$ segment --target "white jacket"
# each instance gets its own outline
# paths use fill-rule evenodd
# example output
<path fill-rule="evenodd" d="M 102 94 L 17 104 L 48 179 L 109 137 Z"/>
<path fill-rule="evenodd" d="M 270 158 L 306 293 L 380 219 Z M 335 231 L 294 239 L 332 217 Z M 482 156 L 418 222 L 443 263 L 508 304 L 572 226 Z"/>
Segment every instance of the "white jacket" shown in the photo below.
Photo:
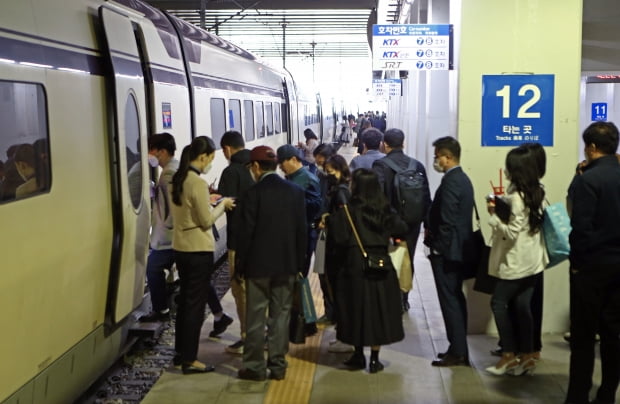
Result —
<path fill-rule="evenodd" d="M 490 275 L 506 280 L 521 279 L 542 272 L 549 261 L 542 233 L 542 229 L 533 235 L 529 233 L 530 228 L 528 219 L 529 209 L 525 205 L 522 195 L 518 192 L 507 193 L 504 199 L 511 207 L 511 214 L 508 224 L 504 223 L 494 213 L 488 221 L 492 229 L 491 247 L 488 271 Z"/>

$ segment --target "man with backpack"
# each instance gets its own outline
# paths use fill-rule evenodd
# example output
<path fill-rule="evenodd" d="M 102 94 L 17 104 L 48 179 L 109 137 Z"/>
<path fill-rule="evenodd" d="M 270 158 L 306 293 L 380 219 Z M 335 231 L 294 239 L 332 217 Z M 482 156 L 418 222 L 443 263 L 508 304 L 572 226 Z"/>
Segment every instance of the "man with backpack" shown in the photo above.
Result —
<path fill-rule="evenodd" d="M 386 156 L 375 161 L 372 167 L 377 174 L 383 190 L 391 205 L 408 225 L 408 232 L 400 237 L 406 241 L 412 264 L 412 272 L 414 267 L 413 262 L 415 254 L 415 250 L 422 223 L 426 221 L 427 213 L 431 202 L 429 186 L 425 168 L 422 163 L 404 154 L 403 149 L 405 135 L 401 129 L 388 129 L 384 135 L 383 142 Z M 403 311 L 408 310 L 410 306 L 408 300 L 408 292 L 403 292 Z"/>

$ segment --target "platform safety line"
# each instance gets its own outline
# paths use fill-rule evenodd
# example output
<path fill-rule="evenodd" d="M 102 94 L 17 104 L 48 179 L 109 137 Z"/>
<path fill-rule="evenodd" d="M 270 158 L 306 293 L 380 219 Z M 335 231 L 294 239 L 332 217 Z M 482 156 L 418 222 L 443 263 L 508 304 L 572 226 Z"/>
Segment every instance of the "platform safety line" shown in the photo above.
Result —
<path fill-rule="evenodd" d="M 286 376 L 284 380 L 280 381 L 271 381 L 263 402 L 265 404 L 303 404 L 308 403 L 313 385 L 315 372 L 319 355 L 323 330 L 319 327 L 319 331 L 316 335 L 306 338 L 305 344 L 289 344 L 289 352 L 286 357 L 288 364 Z M 324 310 L 322 293 L 320 287 L 320 283 L 317 274 L 311 273 L 309 276 L 309 281 L 317 314 L 317 318 L 321 316 Z"/>

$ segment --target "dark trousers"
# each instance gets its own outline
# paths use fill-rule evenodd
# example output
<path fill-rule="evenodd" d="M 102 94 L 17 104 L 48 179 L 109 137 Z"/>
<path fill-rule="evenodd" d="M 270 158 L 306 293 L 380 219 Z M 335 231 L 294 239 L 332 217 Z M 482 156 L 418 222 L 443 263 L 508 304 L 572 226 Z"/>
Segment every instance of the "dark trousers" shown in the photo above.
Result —
<path fill-rule="evenodd" d="M 468 350 L 466 337 L 467 333 L 467 309 L 466 300 L 462 289 L 463 277 L 463 264 L 457 262 L 445 260 L 441 255 L 430 255 L 430 260 L 433 272 L 441 310 L 449 343 L 448 353 L 458 357 L 468 357 Z"/>
<path fill-rule="evenodd" d="M 180 288 L 177 311 L 175 334 L 175 350 L 181 357 L 182 362 L 190 363 L 196 360 L 201 328 L 204 320 L 205 306 L 207 299 L 207 291 L 210 285 L 210 281 L 214 268 L 213 252 L 183 252 L 175 251 L 175 257 L 179 274 Z"/>
<path fill-rule="evenodd" d="M 415 273 L 414 260 L 415 252 L 417 244 L 417 241 L 419 237 L 421 227 L 421 223 L 418 223 L 412 226 L 409 226 L 409 231 L 405 238 L 408 250 L 411 259 L 412 279 Z M 403 292 L 403 298 L 405 301 L 408 300 L 408 292 Z"/>
<path fill-rule="evenodd" d="M 293 300 L 294 275 L 281 275 L 265 278 L 245 278 L 246 286 L 246 337 L 244 346 L 243 361 L 243 367 L 261 376 L 266 374 L 266 366 L 271 370 L 272 374 L 281 375 L 286 371 L 286 365 L 285 356 L 288 351 L 290 314 Z M 267 322 L 267 332 L 268 360 L 266 365 L 264 360 L 265 322 Z"/>
<path fill-rule="evenodd" d="M 491 301 L 491 306 L 500 338 L 502 343 L 503 351 L 515 353 L 530 353 L 534 352 L 534 338 L 533 323 L 531 307 L 531 302 L 535 284 L 537 279 L 537 275 L 533 275 L 525 278 L 510 280 L 498 279 Z M 511 306 L 515 309 L 516 316 L 511 315 Z"/>
<path fill-rule="evenodd" d="M 174 251 L 171 249 L 167 249 L 163 250 L 151 250 L 148 258 L 146 272 L 153 312 L 160 312 L 168 309 L 166 286 L 166 280 L 165 269 L 171 269 L 174 263 Z"/>
<path fill-rule="evenodd" d="M 618 264 L 613 267 L 595 268 L 570 274 L 570 326 L 571 336 L 570 343 L 571 349 L 569 383 L 566 402 L 575 403 L 587 403 L 592 385 L 592 377 L 595 360 L 595 336 L 597 332 L 600 336 L 600 351 L 602 375 L 602 380 L 595 399 L 603 403 L 614 403 L 620 377 L 620 269 Z"/>

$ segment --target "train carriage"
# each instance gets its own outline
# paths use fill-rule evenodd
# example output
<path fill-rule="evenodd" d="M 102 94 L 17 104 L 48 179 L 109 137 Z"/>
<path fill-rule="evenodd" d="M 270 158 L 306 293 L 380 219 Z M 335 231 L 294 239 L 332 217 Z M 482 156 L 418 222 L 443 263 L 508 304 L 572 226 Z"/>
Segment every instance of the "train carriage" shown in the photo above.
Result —
<path fill-rule="evenodd" d="M 271 67 L 243 49 L 139 1 L 59 0 L 26 0 L 4 4 L 0 16 L 0 118 L 4 124 L 0 136 L 0 161 L 4 162 L 0 199 L 0 212 L 3 276 L 0 285 L 0 304 L 6 307 L 0 349 L 2 376 L 0 403 L 44 403 L 71 402 L 123 352 L 134 311 L 143 303 L 150 214 L 150 184 L 154 174 L 147 164 L 147 134 L 166 131 L 175 137 L 179 151 L 197 135 L 211 135 L 217 143 L 224 130 L 240 130 L 250 148 L 262 143 L 275 147 L 287 142 L 296 143 L 307 126 L 319 134 L 328 133 L 327 125 L 322 124 L 320 103 L 313 97 L 298 96 L 295 82 L 289 73 Z M 219 152 L 207 180 L 215 183 L 227 162 Z M 221 239 L 220 256 L 225 251 Z"/>

